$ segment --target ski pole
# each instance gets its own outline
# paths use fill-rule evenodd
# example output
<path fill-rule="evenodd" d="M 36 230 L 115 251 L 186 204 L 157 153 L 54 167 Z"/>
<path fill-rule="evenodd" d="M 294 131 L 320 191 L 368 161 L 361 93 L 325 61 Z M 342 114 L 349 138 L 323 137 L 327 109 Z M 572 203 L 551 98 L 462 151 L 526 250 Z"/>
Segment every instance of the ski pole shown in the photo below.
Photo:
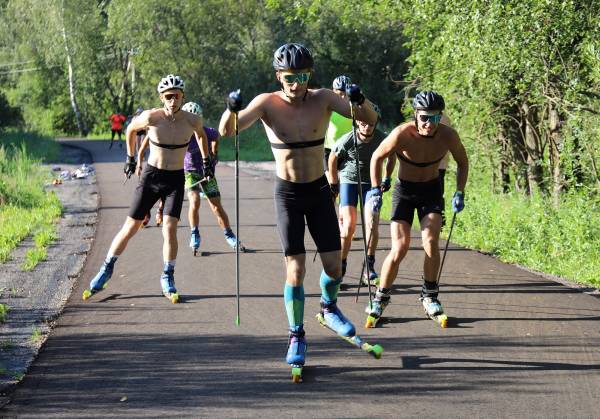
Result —
<path fill-rule="evenodd" d="M 235 208 L 236 228 L 236 241 L 237 239 L 236 248 L 236 305 L 237 313 L 235 323 L 238 327 L 240 324 L 240 274 L 239 270 L 240 252 L 239 214 L 239 137 L 238 116 L 238 112 L 234 112 L 235 136 L 235 202 L 236 210 Z"/>
<path fill-rule="evenodd" d="M 356 119 L 355 120 L 354 106 L 350 103 L 353 132 L 353 142 L 355 153 L 355 157 L 358 176 L 358 186 L 359 200 L 361 209 L 360 213 L 361 219 L 361 225 L 363 238 L 364 254 L 364 265 L 366 269 L 367 279 L 368 285 L 369 305 L 372 306 L 371 283 L 370 274 L 368 265 L 367 246 L 365 222 L 364 211 L 365 211 L 364 202 L 362 191 L 362 182 L 360 170 L 360 156 L 357 146 Z M 359 290 L 362 279 L 362 273 L 359 279 Z"/>
<path fill-rule="evenodd" d="M 452 219 L 449 233 L 445 246 L 442 259 L 438 273 L 436 281 L 436 285 L 440 286 L 439 285 L 439 282 L 441 275 L 442 270 L 446 256 L 452 233 L 455 224 L 456 216 L 457 212 L 454 212 L 453 215 Z"/>
<path fill-rule="evenodd" d="M 372 213 L 371 224 L 370 234 L 367 247 L 368 248 L 370 247 L 372 238 L 373 236 L 373 230 L 375 226 L 375 214 Z M 358 301 L 358 298 L 360 294 L 360 290 L 362 285 L 362 281 L 360 279 L 359 282 L 356 296 L 355 297 L 355 303 L 359 302 Z M 363 265 L 359 279 L 360 278 L 361 278 L 365 271 L 365 265 Z M 369 289 L 370 287 L 370 281 L 369 283 Z"/>

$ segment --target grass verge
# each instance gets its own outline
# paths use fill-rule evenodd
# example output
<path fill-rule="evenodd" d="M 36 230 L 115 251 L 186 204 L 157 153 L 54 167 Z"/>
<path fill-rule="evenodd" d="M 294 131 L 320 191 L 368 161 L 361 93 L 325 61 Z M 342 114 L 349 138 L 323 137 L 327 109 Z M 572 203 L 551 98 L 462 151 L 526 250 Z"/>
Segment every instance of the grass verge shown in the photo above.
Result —
<path fill-rule="evenodd" d="M 34 134 L 11 131 L 0 135 L 0 264 L 10 259 L 12 251 L 25 237 L 32 236 L 36 247 L 28 252 L 22 268 L 26 270 L 32 270 L 38 262 L 45 259 L 47 246 L 57 238 L 56 222 L 62 211 L 60 201 L 54 193 L 45 190 L 44 185 L 51 180 L 51 173 L 40 165 L 41 161 L 57 159 L 60 146 L 50 138 Z"/>

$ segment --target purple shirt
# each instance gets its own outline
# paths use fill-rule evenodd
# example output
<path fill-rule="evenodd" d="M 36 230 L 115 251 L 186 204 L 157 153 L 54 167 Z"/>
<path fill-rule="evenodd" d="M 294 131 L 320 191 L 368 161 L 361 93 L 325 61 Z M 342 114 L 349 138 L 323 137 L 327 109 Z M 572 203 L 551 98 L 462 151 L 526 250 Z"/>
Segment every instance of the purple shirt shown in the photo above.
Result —
<path fill-rule="evenodd" d="M 202 156 L 198 145 L 195 139 L 195 135 L 192 135 L 184 160 L 184 170 L 187 172 L 198 172 L 201 176 L 203 173 Z M 212 142 L 216 141 L 219 136 L 218 131 L 212 128 L 204 126 L 208 141 L 208 148 L 210 152 L 211 148 Z M 214 171 L 216 165 L 216 161 L 212 161 L 213 171 Z"/>

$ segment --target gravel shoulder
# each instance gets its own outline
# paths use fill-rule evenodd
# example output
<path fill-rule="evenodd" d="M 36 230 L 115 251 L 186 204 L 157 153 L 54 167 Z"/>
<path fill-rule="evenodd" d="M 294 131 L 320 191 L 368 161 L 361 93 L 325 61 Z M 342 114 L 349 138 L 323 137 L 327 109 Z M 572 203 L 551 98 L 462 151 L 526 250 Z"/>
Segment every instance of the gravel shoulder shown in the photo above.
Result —
<path fill-rule="evenodd" d="M 48 248 L 47 260 L 40 263 L 30 272 L 24 272 L 20 267 L 27 250 L 34 246 L 33 240 L 29 237 L 14 250 L 12 260 L 2 265 L 0 279 L 0 302 L 7 305 L 9 309 L 6 321 L 0 325 L 0 406 L 5 403 L 5 394 L 22 379 L 48 336 L 54 322 L 60 314 L 82 269 L 94 238 L 97 219 L 98 198 L 95 174 L 86 178 L 67 180 L 56 186 L 48 185 L 58 196 L 63 205 L 63 213 L 58 226 L 58 240 Z M 62 144 L 60 163 L 50 164 L 51 167 L 74 171 L 84 163 L 88 164 L 92 162 L 88 151 L 68 145 Z M 61 172 L 55 171 L 56 176 Z"/>

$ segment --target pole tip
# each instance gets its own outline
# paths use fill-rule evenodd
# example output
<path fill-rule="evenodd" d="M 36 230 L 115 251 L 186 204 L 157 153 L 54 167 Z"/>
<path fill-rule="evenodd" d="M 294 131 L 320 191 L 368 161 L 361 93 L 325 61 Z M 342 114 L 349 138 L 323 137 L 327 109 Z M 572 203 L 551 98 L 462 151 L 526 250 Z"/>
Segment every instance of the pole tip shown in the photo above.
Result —
<path fill-rule="evenodd" d="M 239 316 L 236 316 L 235 322 L 236 326 L 239 326 L 240 324 L 240 320 Z"/>

